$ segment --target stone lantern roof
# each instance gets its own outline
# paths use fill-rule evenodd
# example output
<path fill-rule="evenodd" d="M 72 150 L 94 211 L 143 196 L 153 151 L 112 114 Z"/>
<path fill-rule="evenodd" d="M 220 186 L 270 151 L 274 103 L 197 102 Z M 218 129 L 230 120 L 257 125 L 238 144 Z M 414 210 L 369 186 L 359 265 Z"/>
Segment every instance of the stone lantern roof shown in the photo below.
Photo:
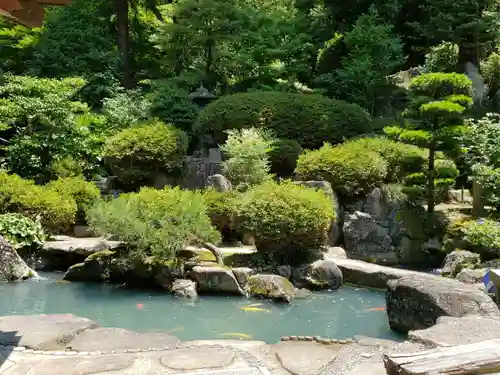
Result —
<path fill-rule="evenodd" d="M 71 0 L 0 0 L 0 16 L 3 16 L 27 27 L 40 27 L 43 23 L 45 11 L 43 7 L 50 5 L 62 6 L 71 4 Z"/>

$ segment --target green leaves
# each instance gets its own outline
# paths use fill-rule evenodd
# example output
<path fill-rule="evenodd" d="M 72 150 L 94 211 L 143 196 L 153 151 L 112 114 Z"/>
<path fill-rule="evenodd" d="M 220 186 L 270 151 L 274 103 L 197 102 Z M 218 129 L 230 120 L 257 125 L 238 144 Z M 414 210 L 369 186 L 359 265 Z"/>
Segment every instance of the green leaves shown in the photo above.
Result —
<path fill-rule="evenodd" d="M 45 239 L 45 234 L 43 228 L 38 220 L 33 220 L 20 214 L 14 213 L 8 213 L 6 214 L 0 214 L 0 234 L 9 241 L 12 246 L 16 249 L 24 249 L 29 248 L 36 250 L 42 247 Z"/>

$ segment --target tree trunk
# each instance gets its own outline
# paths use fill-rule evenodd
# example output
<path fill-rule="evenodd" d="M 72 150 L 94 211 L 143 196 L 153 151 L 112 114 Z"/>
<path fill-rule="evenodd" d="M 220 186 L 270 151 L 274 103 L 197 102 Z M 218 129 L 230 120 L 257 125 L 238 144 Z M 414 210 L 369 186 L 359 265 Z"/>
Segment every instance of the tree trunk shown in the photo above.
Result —
<path fill-rule="evenodd" d="M 206 46 L 206 55 L 205 76 L 205 87 L 211 89 L 212 89 L 211 84 L 212 73 L 212 69 L 214 57 L 214 48 L 215 44 L 213 40 L 210 38 L 208 38 Z"/>
<path fill-rule="evenodd" d="M 211 251 L 215 258 L 217 263 L 221 265 L 224 265 L 223 256 L 223 254 L 220 249 L 219 249 L 214 245 L 206 242 L 202 244 L 202 246 Z"/>
<path fill-rule="evenodd" d="M 131 67 L 129 44 L 129 0 L 116 0 L 117 29 L 117 42 L 120 54 L 122 75 L 122 84 L 124 88 L 132 88 Z"/>
<path fill-rule="evenodd" d="M 432 141 L 429 150 L 428 166 L 427 187 L 427 211 L 429 218 L 431 217 L 434 212 L 435 208 L 435 163 L 436 145 L 435 141 Z"/>

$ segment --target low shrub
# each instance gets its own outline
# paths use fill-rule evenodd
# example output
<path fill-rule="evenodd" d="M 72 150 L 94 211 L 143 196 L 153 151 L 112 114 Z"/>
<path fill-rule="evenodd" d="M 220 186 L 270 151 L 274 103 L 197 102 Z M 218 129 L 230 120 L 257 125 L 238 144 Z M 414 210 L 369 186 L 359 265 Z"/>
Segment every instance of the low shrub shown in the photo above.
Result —
<path fill-rule="evenodd" d="M 299 156 L 303 151 L 303 149 L 297 141 L 288 139 L 278 139 L 273 142 L 272 149 L 269 153 L 270 167 L 271 172 L 280 177 L 288 177 L 292 176 L 297 165 L 297 160 Z"/>
<path fill-rule="evenodd" d="M 83 177 L 79 176 L 75 177 L 60 178 L 47 184 L 46 187 L 55 191 L 64 196 L 68 196 L 74 199 L 79 210 L 79 214 L 77 218 L 77 222 L 84 223 L 85 218 L 83 214 L 87 208 L 91 206 L 100 196 L 100 191 L 94 183 L 86 181 Z"/>
<path fill-rule="evenodd" d="M 39 221 L 35 221 L 18 213 L 9 213 L 5 214 L 0 214 L 0 235 L 10 242 L 15 249 L 28 248 L 38 248 L 42 246 L 45 239 L 45 234 L 41 224 Z"/>
<path fill-rule="evenodd" d="M 177 172 L 182 165 L 183 159 L 187 151 L 188 143 L 187 135 L 182 131 L 169 124 L 165 124 L 157 120 L 120 131 L 106 141 L 104 148 L 104 155 L 113 172 L 121 182 L 130 185 L 148 183 L 154 173 L 168 173 Z"/>
<path fill-rule="evenodd" d="M 319 249 L 327 243 L 327 232 L 335 215 L 332 203 L 323 192 L 301 186 L 289 181 L 279 184 L 275 182 L 268 181 L 247 191 L 236 203 L 238 226 L 245 232 L 250 234 L 255 238 L 255 242 L 258 252 L 271 261 L 281 264 L 299 264 L 309 259 Z"/>
<path fill-rule="evenodd" d="M 462 225 L 462 239 L 465 243 L 466 249 L 475 252 L 485 255 L 488 257 L 496 257 L 500 256 L 500 224 L 498 221 L 486 219 L 480 219 L 478 220 L 472 220 L 467 222 Z"/>
<path fill-rule="evenodd" d="M 228 130 L 228 138 L 221 148 L 227 158 L 222 164 L 223 172 L 229 179 L 236 190 L 245 190 L 270 178 L 270 170 L 268 154 L 272 149 L 273 142 L 267 134 L 261 129 L 250 128 L 252 129 Z"/>
<path fill-rule="evenodd" d="M 39 220 L 44 228 L 52 232 L 58 232 L 67 228 L 74 223 L 77 209 L 76 202 L 72 197 L 64 195 L 46 187 L 37 185 L 32 181 L 23 179 L 17 175 L 0 172 L 0 212 L 4 213 L 13 212 L 20 213 L 34 220 Z"/>
<path fill-rule="evenodd" d="M 367 193 L 380 184 L 385 181 L 388 171 L 388 163 L 379 153 L 365 148 L 363 144 L 345 146 L 341 145 L 333 146 L 329 144 L 325 144 L 321 149 L 312 151 L 307 151 L 303 154 L 299 156 L 295 173 L 302 180 L 324 180 L 330 182 L 332 186 L 338 193 L 348 196 Z"/>
<path fill-rule="evenodd" d="M 87 221 L 93 230 L 102 235 L 111 235 L 131 246 L 132 254 L 142 257 L 151 255 L 166 259 L 173 258 L 178 251 L 182 250 L 188 245 L 203 241 L 216 242 L 220 241 L 220 235 L 211 225 L 210 219 L 202 196 L 198 193 L 177 188 L 166 188 L 162 190 L 158 190 L 151 188 L 142 188 L 138 193 L 121 194 L 118 198 L 107 201 L 99 201 L 87 211 Z"/>
<path fill-rule="evenodd" d="M 204 108 L 193 126 L 193 131 L 198 137 L 209 136 L 214 144 L 221 144 L 225 141 L 227 136 L 225 132 L 230 129 L 239 129 L 257 127 L 262 127 L 273 131 L 278 138 L 292 139 L 297 141 L 304 148 L 317 148 L 322 146 L 323 142 L 338 143 L 348 138 L 372 131 L 370 116 L 358 105 L 313 94 L 299 94 L 267 91 L 263 92 L 240 93 L 222 97 Z"/>
<path fill-rule="evenodd" d="M 242 238 L 235 228 L 236 204 L 237 200 L 240 198 L 241 194 L 236 191 L 224 192 L 219 192 L 214 189 L 206 189 L 201 192 L 206 208 L 207 215 L 210 217 L 212 225 L 221 233 L 223 243 L 231 243 Z"/>

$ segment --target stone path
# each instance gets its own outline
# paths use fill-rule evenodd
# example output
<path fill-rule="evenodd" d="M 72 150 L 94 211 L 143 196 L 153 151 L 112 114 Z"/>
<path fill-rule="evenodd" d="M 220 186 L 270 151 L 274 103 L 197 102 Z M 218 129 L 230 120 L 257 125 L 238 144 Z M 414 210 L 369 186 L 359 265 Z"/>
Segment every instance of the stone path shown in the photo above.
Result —
<path fill-rule="evenodd" d="M 414 350 L 424 346 L 414 344 L 362 338 L 325 345 L 314 342 L 298 341 L 285 341 L 272 345 L 259 341 L 215 340 L 180 342 L 177 338 L 158 332 L 136 332 L 115 328 L 101 328 L 91 320 L 67 314 L 58 315 L 0 317 L 0 375 L 112 375 L 116 374 L 131 375 L 155 375 L 164 374 L 181 375 L 318 375 L 386 375 L 381 360 L 382 353 L 399 350 L 402 345 L 410 346 Z"/>

